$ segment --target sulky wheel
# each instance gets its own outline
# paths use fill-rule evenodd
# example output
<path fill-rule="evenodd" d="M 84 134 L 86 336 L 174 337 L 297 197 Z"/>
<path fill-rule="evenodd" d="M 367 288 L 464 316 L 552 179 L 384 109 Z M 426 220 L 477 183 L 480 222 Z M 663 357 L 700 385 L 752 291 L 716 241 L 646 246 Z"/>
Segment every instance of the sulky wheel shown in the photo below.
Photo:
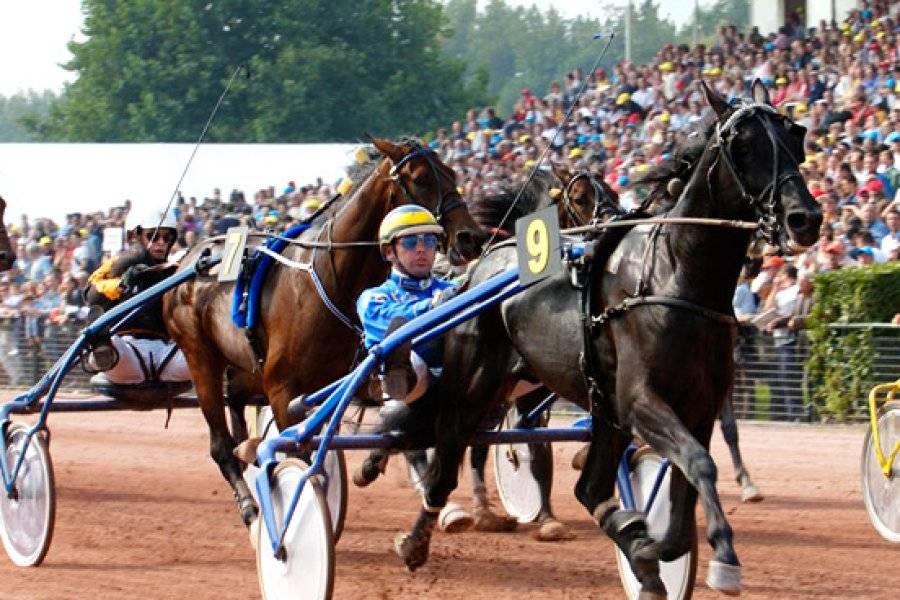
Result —
<path fill-rule="evenodd" d="M 885 476 L 876 457 L 871 428 L 866 432 L 861 459 L 861 483 L 866 509 L 873 525 L 880 535 L 890 542 L 900 543 L 900 457 L 896 457 L 893 462 L 890 475 Z M 900 402 L 888 402 L 878 411 L 877 422 L 881 448 L 886 458 L 900 439 Z"/>
<path fill-rule="evenodd" d="M 696 537 L 691 551 L 671 562 L 660 561 L 660 574 L 670 599 L 684 600 L 691 597 L 696 576 L 698 551 Z M 630 478 L 636 506 L 642 510 L 653 487 L 662 464 L 662 458 L 648 446 L 637 450 L 632 458 Z M 650 535 L 657 540 L 663 537 L 669 525 L 671 503 L 669 490 L 671 474 L 670 468 L 661 484 L 655 500 L 646 518 Z M 616 546 L 616 556 L 619 573 L 628 600 L 636 600 L 640 593 L 640 584 L 632 571 L 625 555 Z"/>
<path fill-rule="evenodd" d="M 330 514 L 324 492 L 318 478 L 311 478 L 305 484 L 284 537 L 284 557 L 276 557 L 273 553 L 268 531 L 261 516 L 258 529 L 257 566 L 260 588 L 264 600 L 328 600 L 332 597 L 334 574 L 334 540 Z M 275 520 L 280 526 L 306 465 L 294 458 L 281 462 L 274 470 L 272 486 L 272 501 Z"/>
<path fill-rule="evenodd" d="M 336 544 L 340 538 L 343 528 L 347 507 L 347 498 L 348 482 L 346 462 L 343 450 L 337 449 L 331 449 L 326 455 L 323 465 L 326 477 L 319 480 L 326 492 L 326 498 L 331 514 L 331 519 L 334 529 L 334 540 Z M 258 435 L 270 439 L 279 435 L 270 406 L 266 406 L 261 408 L 257 416 L 256 424 Z M 280 454 L 278 458 L 284 458 Z"/>
<path fill-rule="evenodd" d="M 532 472 L 532 453 L 527 443 L 506 444 L 508 443 L 493 445 L 491 450 L 494 462 L 495 478 L 499 496 L 507 513 L 515 518 L 521 523 L 530 523 L 538 517 L 541 507 L 541 491 L 539 485 Z M 514 403 L 507 412 L 501 425 L 504 430 L 514 427 L 520 416 Z"/>
<path fill-rule="evenodd" d="M 31 439 L 25 452 L 25 457 L 15 481 L 12 495 L 7 494 L 4 489 L 0 489 L 0 535 L 7 553 L 13 563 L 23 567 L 38 566 L 45 557 L 52 539 L 55 518 L 56 498 L 53 470 L 45 432 L 38 432 Z M 7 464 L 11 471 L 18 460 L 28 429 L 21 424 L 10 424 L 5 435 L 5 448 Z"/>

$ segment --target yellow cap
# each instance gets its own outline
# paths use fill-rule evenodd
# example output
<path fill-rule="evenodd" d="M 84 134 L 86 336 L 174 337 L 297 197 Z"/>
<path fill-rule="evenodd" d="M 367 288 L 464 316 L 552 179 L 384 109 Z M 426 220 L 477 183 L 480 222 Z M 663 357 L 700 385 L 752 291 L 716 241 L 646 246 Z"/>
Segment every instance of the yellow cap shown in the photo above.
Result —
<path fill-rule="evenodd" d="M 337 192 L 343 196 L 346 196 L 351 190 L 353 186 L 353 182 L 350 178 L 345 176 L 337 186 Z"/>
<path fill-rule="evenodd" d="M 807 112 L 807 105 L 804 103 L 797 103 L 795 106 L 794 110 L 795 114 L 802 114 Z"/>
<path fill-rule="evenodd" d="M 780 77 L 776 78 L 775 83 L 776 85 L 780 85 L 787 84 L 787 79 L 784 77 Z"/>
<path fill-rule="evenodd" d="M 523 134 L 519 136 L 518 141 L 521 144 L 531 140 L 531 138 L 529 134 Z"/>
<path fill-rule="evenodd" d="M 862 43 L 864 41 L 865 37 L 864 32 L 859 32 L 861 33 L 857 33 L 853 38 L 853 41 L 858 43 Z"/>
<path fill-rule="evenodd" d="M 570 152 L 568 156 L 570 158 L 577 158 L 582 156 L 583 155 L 583 151 L 579 148 L 573 148 Z"/>
<path fill-rule="evenodd" d="M 559 188 L 552 188 L 548 191 L 548 196 L 549 194 L 550 198 L 555 200 L 559 198 L 562 194 L 562 190 Z"/>
<path fill-rule="evenodd" d="M 274 224 L 278 222 L 278 217 L 277 217 L 273 215 L 268 215 L 264 218 L 264 222 L 270 224 Z"/>
<path fill-rule="evenodd" d="M 711 67 L 704 70 L 703 73 L 708 76 L 713 77 L 719 77 L 722 73 L 722 69 L 719 67 Z"/>
<path fill-rule="evenodd" d="M 301 208 L 310 211 L 316 211 L 321 207 L 321 203 L 318 199 L 314 198 L 310 198 L 302 202 Z"/>
<path fill-rule="evenodd" d="M 39 244 L 44 245 L 52 245 L 53 241 L 51 237 L 44 235 L 46 236 L 42 236 L 39 240 Z"/>
<path fill-rule="evenodd" d="M 442 236 L 444 231 L 431 212 L 420 206 L 413 204 L 406 204 L 391 210 L 383 219 L 379 229 L 379 243 L 388 244 L 399 236 L 421 233 L 434 233 Z"/>
<path fill-rule="evenodd" d="M 668 61 L 661 63 L 658 67 L 660 71 L 666 72 L 670 72 L 674 70 L 674 66 L 672 62 Z"/>
<path fill-rule="evenodd" d="M 631 97 L 629 93 L 627 92 L 623 92 L 618 95 L 618 96 L 616 100 L 616 104 L 618 105 L 622 105 L 629 101 Z"/>
<path fill-rule="evenodd" d="M 671 114 L 667 111 L 665 111 L 661 113 L 659 117 L 660 121 L 664 123 L 668 123 L 671 118 Z"/>
<path fill-rule="evenodd" d="M 524 166 L 527 170 L 532 168 L 536 165 L 536 161 L 533 159 L 529 159 L 525 161 Z"/>
<path fill-rule="evenodd" d="M 355 161 L 359 164 L 367 164 L 369 161 L 369 155 L 367 151 L 364 147 L 358 147 L 354 153 L 354 157 Z"/>
<path fill-rule="evenodd" d="M 476 136 L 476 132 L 475 131 L 471 131 L 466 134 L 466 139 L 473 142 Z"/>
<path fill-rule="evenodd" d="M 879 39 L 884 39 L 886 36 L 886 32 L 884 31 L 880 31 L 876 33 L 876 37 Z"/>

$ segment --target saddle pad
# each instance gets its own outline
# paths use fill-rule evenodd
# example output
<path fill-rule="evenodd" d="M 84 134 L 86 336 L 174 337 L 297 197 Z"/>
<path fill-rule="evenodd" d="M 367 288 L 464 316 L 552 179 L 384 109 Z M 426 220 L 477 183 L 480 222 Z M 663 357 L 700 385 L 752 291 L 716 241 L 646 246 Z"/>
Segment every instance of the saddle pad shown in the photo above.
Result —
<path fill-rule="evenodd" d="M 258 320 L 260 297 L 268 270 L 274 259 L 256 250 L 251 261 L 256 263 L 256 268 L 250 275 L 249 290 L 246 285 L 248 277 L 242 272 L 235 283 L 231 315 L 233 323 L 240 328 L 253 328 Z M 265 247 L 274 252 L 280 253 L 289 244 L 285 240 L 274 238 L 268 238 L 262 243 Z M 310 223 L 301 223 L 294 226 L 284 233 L 282 237 L 294 239 L 310 227 Z M 242 266 L 242 271 L 247 268 L 247 260 Z M 244 300 L 245 291 L 247 296 L 245 304 Z"/>

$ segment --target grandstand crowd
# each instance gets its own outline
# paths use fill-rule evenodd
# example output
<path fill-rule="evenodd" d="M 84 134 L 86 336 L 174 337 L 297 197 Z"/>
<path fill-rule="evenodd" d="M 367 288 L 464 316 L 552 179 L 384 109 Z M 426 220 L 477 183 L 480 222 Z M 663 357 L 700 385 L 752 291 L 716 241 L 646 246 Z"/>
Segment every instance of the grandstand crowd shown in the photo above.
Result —
<path fill-rule="evenodd" d="M 494 107 L 473 108 L 462 118 L 437 131 L 428 143 L 457 173 L 459 190 L 467 201 L 522 183 L 533 168 L 548 168 L 551 162 L 598 173 L 619 194 L 622 208 L 632 208 L 641 200 L 640 176 L 652 166 L 667 159 L 704 115 L 705 107 L 698 84 L 702 79 L 730 100 L 745 96 L 755 78 L 763 81 L 776 108 L 807 128 L 806 161 L 800 166 L 813 196 L 821 203 L 825 219 L 819 243 L 791 262 L 772 255 L 742 281 L 734 301 L 737 315 L 748 324 L 768 311 L 776 317 L 755 321 L 762 330 L 791 341 L 810 308 L 810 279 L 819 271 L 898 260 L 900 240 L 900 0 L 865 2 L 842 21 L 803 27 L 795 14 L 779 31 L 765 35 L 724 25 L 711 45 L 662 45 L 652 62 L 642 65 L 622 63 L 587 74 L 577 67 L 544 90 L 522 89 L 510 113 L 502 116 Z M 13 269 L 0 278 L 0 316 L 18 320 L 22 342 L 40 348 L 46 327 L 88 318 L 83 293 L 88 275 L 103 260 L 105 238 L 124 227 L 130 203 L 93 214 L 71 213 L 64 224 L 27 216 L 7 226 L 18 259 Z M 257 191 L 250 202 L 237 189 L 225 198 L 217 189 L 208 199 L 178 197 L 174 208 L 179 230 L 175 257 L 204 237 L 252 220 L 256 226 L 282 231 L 312 212 L 335 192 L 336 186 L 322 181 L 299 186 L 292 181 L 279 191 L 273 186 Z"/>

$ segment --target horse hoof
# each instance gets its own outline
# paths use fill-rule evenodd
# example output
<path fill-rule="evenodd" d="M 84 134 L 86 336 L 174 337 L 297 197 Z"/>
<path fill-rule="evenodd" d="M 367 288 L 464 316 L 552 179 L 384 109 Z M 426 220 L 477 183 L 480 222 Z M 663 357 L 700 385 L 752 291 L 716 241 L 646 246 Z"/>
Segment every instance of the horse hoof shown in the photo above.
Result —
<path fill-rule="evenodd" d="M 403 561 L 409 571 L 413 572 L 427 562 L 429 550 L 429 544 L 417 539 L 409 534 L 399 534 L 395 537 L 394 544 L 394 549 L 397 554 Z"/>
<path fill-rule="evenodd" d="M 572 469 L 579 471 L 583 470 L 587 457 L 589 449 L 589 444 L 586 444 L 576 452 L 571 461 Z"/>
<path fill-rule="evenodd" d="M 482 532 L 512 532 L 516 530 L 519 522 L 514 517 L 498 515 L 486 507 L 480 507 L 475 509 L 474 520 L 474 530 Z"/>
<path fill-rule="evenodd" d="M 234 456 L 246 464 L 253 464 L 256 462 L 258 445 L 259 446 L 263 439 L 259 437 L 254 437 L 246 440 L 236 446 L 233 452 Z"/>
<path fill-rule="evenodd" d="M 450 502 L 444 506 L 439 515 L 438 520 L 440 529 L 447 533 L 460 533 L 469 530 L 473 525 L 475 521 L 474 517 L 459 504 Z"/>
<path fill-rule="evenodd" d="M 741 591 L 741 565 L 732 565 L 714 560 L 710 560 L 709 565 L 706 582 L 710 588 L 724 593 L 730 595 L 739 595 Z"/>
<path fill-rule="evenodd" d="M 751 503 L 761 502 L 765 498 L 756 486 L 752 484 L 742 487 L 741 498 L 742 502 Z"/>
<path fill-rule="evenodd" d="M 576 538 L 574 534 L 569 527 L 555 519 L 549 519 L 540 524 L 535 536 L 538 541 L 549 542 L 568 540 Z"/>

